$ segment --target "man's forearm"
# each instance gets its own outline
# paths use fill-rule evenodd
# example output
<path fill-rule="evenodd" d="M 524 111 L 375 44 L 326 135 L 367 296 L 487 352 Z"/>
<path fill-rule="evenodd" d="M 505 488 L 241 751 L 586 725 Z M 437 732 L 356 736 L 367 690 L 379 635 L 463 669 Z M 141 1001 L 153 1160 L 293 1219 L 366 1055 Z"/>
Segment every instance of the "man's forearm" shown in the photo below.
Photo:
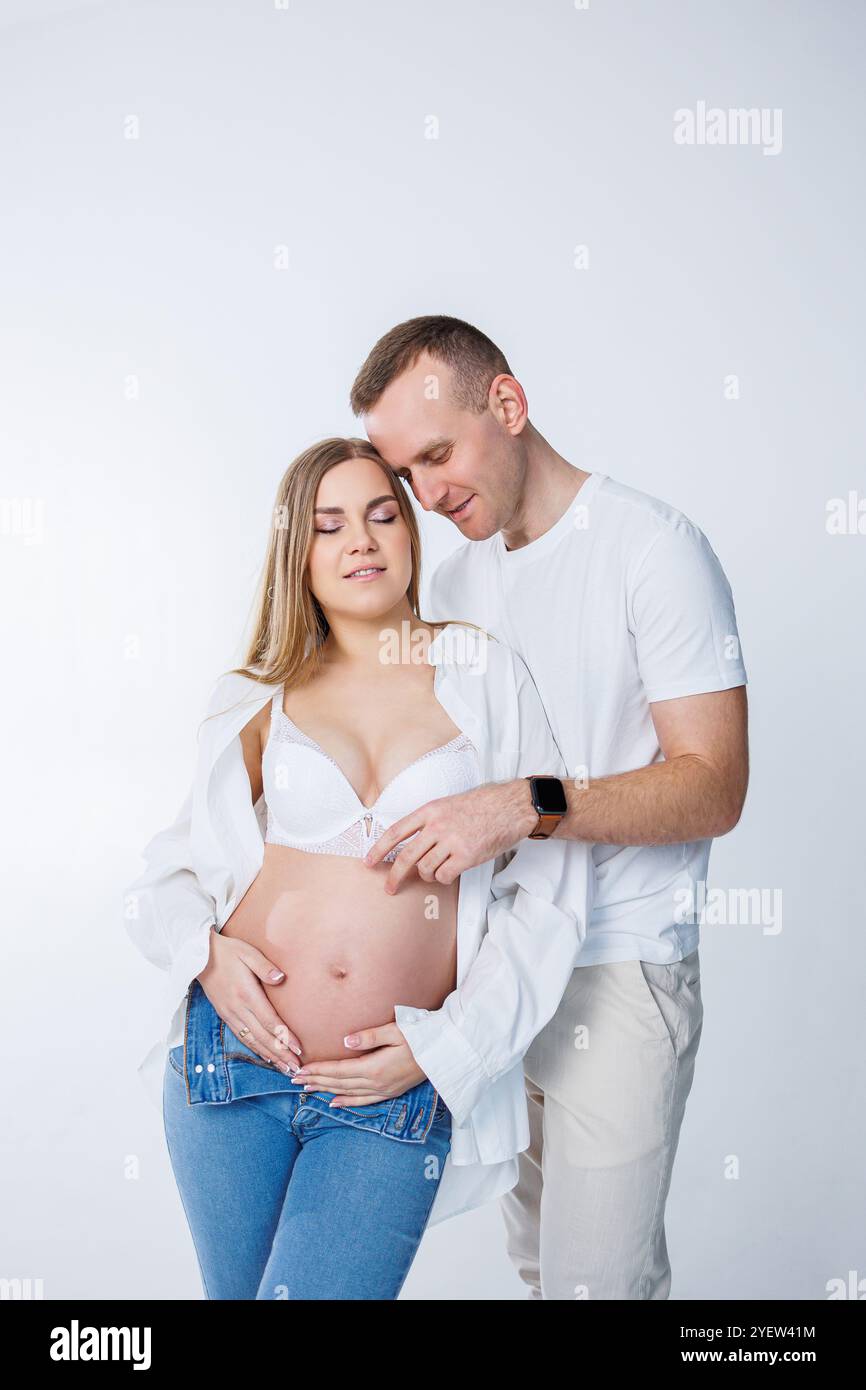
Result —
<path fill-rule="evenodd" d="M 745 788 L 731 788 L 715 768 L 696 755 L 687 754 L 621 774 L 585 780 L 562 778 L 569 809 L 554 833 L 556 837 L 606 844 L 641 845 L 676 843 L 715 837 L 729 832 L 739 820 Z M 527 781 L 516 781 L 511 785 L 522 834 L 530 833 L 525 827 L 533 817 Z"/>
<path fill-rule="evenodd" d="M 717 770 L 696 755 L 688 754 L 632 771 L 581 783 L 579 778 L 564 781 L 569 810 L 555 832 L 557 836 L 608 844 L 642 845 L 677 843 L 716 837 L 729 832 L 738 822 L 743 800 L 738 789 L 729 788 Z"/>

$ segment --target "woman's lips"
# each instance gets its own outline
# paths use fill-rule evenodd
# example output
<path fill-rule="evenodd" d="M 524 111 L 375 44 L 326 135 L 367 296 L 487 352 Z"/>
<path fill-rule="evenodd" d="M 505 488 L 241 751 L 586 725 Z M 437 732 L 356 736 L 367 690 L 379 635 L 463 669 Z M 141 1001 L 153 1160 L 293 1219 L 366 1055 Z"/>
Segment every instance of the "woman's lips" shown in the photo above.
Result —
<path fill-rule="evenodd" d="M 352 580 L 355 582 L 368 582 L 378 579 L 385 571 L 385 567 L 377 567 L 370 573 L 363 573 L 359 574 L 353 573 L 347 574 L 344 578 Z M 360 568 L 368 570 L 372 567 L 365 566 Z"/>

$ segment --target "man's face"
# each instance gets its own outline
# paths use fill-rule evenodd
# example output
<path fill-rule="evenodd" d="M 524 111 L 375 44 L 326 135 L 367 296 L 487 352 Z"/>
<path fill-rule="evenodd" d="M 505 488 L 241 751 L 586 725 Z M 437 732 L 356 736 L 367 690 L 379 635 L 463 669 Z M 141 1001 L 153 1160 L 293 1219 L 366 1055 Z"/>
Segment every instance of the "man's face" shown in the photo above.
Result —
<path fill-rule="evenodd" d="M 504 527 L 516 511 L 523 465 L 520 439 L 490 407 L 480 415 L 457 406 L 452 399 L 451 368 L 422 354 L 417 363 L 392 382 L 363 421 L 369 440 L 399 475 L 407 479 L 419 504 L 426 510 L 437 512 L 452 521 L 466 539 L 485 540 Z"/>

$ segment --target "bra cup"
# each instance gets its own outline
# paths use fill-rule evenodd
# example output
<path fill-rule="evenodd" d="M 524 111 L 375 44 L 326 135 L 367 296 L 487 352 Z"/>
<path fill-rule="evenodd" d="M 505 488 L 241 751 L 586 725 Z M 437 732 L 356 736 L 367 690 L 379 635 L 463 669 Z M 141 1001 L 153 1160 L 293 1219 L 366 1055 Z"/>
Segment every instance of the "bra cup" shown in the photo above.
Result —
<path fill-rule="evenodd" d="M 315 851 L 361 856 L 382 831 L 426 802 L 470 789 L 482 781 L 476 746 L 464 735 L 421 756 L 402 770 L 386 786 L 372 807 L 365 807 L 335 761 L 287 718 L 280 719 L 275 697 L 275 719 L 262 761 L 263 788 L 268 817 L 267 841 L 292 844 Z"/>
<path fill-rule="evenodd" d="M 272 743 L 267 746 L 262 762 L 265 798 L 269 813 L 278 826 L 291 838 L 311 844 L 322 843 L 339 835 L 359 817 L 357 807 L 337 769 L 312 748 L 296 743 Z"/>
<path fill-rule="evenodd" d="M 472 750 L 449 749 L 438 751 L 400 773 L 385 789 L 376 806 L 377 812 L 384 824 L 389 825 L 427 802 L 471 789 L 480 783 Z"/>

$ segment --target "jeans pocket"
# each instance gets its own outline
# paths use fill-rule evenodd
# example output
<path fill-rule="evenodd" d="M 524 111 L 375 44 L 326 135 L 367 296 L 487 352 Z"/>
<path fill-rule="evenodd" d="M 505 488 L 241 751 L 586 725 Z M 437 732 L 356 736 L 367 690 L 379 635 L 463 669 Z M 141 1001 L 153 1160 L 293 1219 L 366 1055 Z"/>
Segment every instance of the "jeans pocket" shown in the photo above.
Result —
<path fill-rule="evenodd" d="M 447 1121 L 444 1116 L 437 1119 L 439 1095 L 428 1078 L 393 1099 L 382 1133 L 401 1142 L 422 1143 L 435 1123 L 441 1126 L 450 1121 L 450 1114 L 446 1111 Z"/>
<path fill-rule="evenodd" d="M 183 1044 L 179 1044 L 168 1052 L 168 1059 L 169 1063 L 173 1069 L 179 1076 L 183 1077 Z"/>
<path fill-rule="evenodd" d="M 445 1125 L 450 1126 L 450 1113 L 443 1107 L 444 1113 L 440 1114 L 437 1093 L 429 1080 L 425 1080 L 397 1096 L 367 1105 L 346 1104 L 329 1111 L 330 1115 L 361 1128 L 368 1128 L 394 1140 L 411 1143 L 423 1143 L 434 1124 L 440 1129 Z"/>
<path fill-rule="evenodd" d="M 441 1095 L 437 1095 L 437 1101 L 434 1116 L 434 1123 L 438 1124 L 445 1120 L 450 1124 L 451 1117 L 448 1108 Z"/>

